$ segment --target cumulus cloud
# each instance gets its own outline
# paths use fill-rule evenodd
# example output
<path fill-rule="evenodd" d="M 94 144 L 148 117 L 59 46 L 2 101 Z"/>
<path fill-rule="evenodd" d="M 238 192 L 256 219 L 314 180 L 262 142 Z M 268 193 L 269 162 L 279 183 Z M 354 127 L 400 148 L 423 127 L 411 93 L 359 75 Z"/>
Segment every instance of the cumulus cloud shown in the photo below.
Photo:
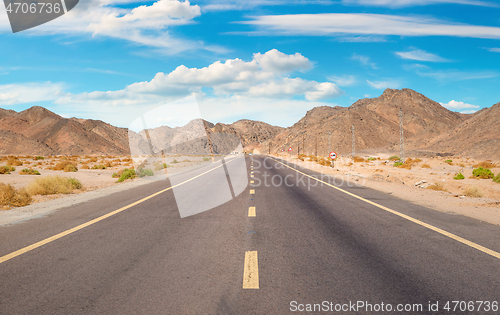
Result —
<path fill-rule="evenodd" d="M 390 88 L 397 89 L 401 87 L 401 83 L 399 81 L 395 80 L 389 80 L 377 81 L 373 81 L 367 80 L 367 83 L 371 86 L 376 89 L 383 89 Z"/>
<path fill-rule="evenodd" d="M 370 36 L 386 36 L 390 35 L 405 36 L 441 36 L 496 39 L 500 39 L 500 27 L 472 25 L 452 22 L 421 16 L 411 16 L 357 13 L 323 13 L 317 14 L 273 15 L 251 17 L 254 20 L 240 22 L 258 27 L 260 33 L 290 35 L 335 36 L 343 37 L 351 35 Z"/>
<path fill-rule="evenodd" d="M 404 52 L 395 52 L 396 55 L 403 59 L 432 62 L 446 62 L 450 60 L 441 57 L 437 55 L 418 49 L 412 49 L 412 50 Z"/>
<path fill-rule="evenodd" d="M 58 83 L 45 82 L 45 83 L 10 84 L 4 85 L 0 85 L 0 105 L 11 105 L 36 102 L 56 100 L 57 99 L 64 95 L 64 84 Z"/>
<path fill-rule="evenodd" d="M 480 106 L 457 101 L 453 100 L 449 101 L 451 102 L 445 103 L 440 103 L 441 105 L 450 110 L 459 112 L 464 114 L 468 114 L 473 113 L 480 109 Z"/>

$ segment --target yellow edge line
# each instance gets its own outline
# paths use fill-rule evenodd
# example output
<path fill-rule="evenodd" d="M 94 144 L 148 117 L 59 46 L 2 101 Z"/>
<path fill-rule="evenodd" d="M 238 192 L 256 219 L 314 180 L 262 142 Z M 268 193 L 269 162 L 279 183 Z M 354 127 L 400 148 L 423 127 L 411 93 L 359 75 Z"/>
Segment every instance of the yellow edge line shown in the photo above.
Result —
<path fill-rule="evenodd" d="M 248 213 L 248 217 L 256 217 L 256 207 L 249 207 Z"/>
<path fill-rule="evenodd" d="M 312 178 L 319 182 L 323 183 L 329 186 L 353 197 L 363 201 L 386 211 L 394 214 L 417 224 L 425 227 L 450 238 L 483 252 L 492 256 L 496 258 L 500 259 L 500 253 L 492 250 L 473 242 L 451 233 L 421 221 L 414 218 L 391 209 L 371 201 L 328 183 L 309 175 L 299 171 L 273 158 L 270 158 L 281 164 L 293 170 L 310 178 Z"/>
<path fill-rule="evenodd" d="M 128 205 L 104 215 L 92 220 L 75 227 L 33 244 L 1 257 L 0 258 L 0 264 L 11 259 L 42 246 L 70 234 L 117 214 L 152 198 L 167 191 L 191 181 L 212 171 L 218 168 L 223 166 L 223 164 L 218 166 L 194 177 L 183 182 L 160 191 Z M 235 161 L 231 160 L 225 164 Z"/>
<path fill-rule="evenodd" d="M 243 279 L 243 289 L 259 289 L 258 261 L 257 251 L 246 251 L 245 254 L 244 270 Z"/>

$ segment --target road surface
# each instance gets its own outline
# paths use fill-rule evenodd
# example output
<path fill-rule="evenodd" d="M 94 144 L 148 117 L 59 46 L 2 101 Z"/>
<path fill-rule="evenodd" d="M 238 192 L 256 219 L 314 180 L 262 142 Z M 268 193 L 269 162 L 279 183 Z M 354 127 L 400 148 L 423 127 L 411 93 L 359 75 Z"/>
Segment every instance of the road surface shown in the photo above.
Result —
<path fill-rule="evenodd" d="M 490 314 L 500 314 L 499 310 L 493 311 L 500 300 L 500 227 L 464 217 L 434 211 L 370 189 L 323 177 L 323 183 L 307 175 L 321 177 L 317 172 L 285 165 L 274 159 L 254 155 L 227 160 L 227 165 L 213 165 L 181 175 L 177 179 L 158 181 L 64 209 L 46 217 L 0 228 L 0 314 L 294 314 L 316 308 L 317 313 L 360 314 L 464 314 L 464 304 L 474 314 L 483 314 L 489 304 Z M 215 208 L 193 215 L 184 211 L 183 219 L 175 198 L 185 207 L 212 202 Z M 221 179 L 221 170 L 230 176 Z"/>

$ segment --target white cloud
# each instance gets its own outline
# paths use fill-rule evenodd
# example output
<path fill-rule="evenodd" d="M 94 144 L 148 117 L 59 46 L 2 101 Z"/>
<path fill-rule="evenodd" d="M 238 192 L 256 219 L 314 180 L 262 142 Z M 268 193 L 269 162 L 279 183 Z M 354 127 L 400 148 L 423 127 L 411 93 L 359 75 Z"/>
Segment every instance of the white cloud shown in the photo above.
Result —
<path fill-rule="evenodd" d="M 436 80 L 441 81 L 448 81 L 446 82 L 457 81 L 474 80 L 481 79 L 488 79 L 497 77 L 498 73 L 491 71 L 471 71 L 449 70 L 432 70 L 424 68 L 415 68 L 418 75 L 425 77 L 430 77 Z"/>
<path fill-rule="evenodd" d="M 249 0 L 204 0 L 202 5 L 203 11 L 216 11 L 239 10 L 246 10 L 261 6 L 268 6 L 291 5 L 297 5 L 320 4 L 326 5 L 331 4 L 336 4 L 336 2 L 332 0 Z"/>
<path fill-rule="evenodd" d="M 500 53 L 500 48 L 488 48 L 489 51 L 492 52 Z"/>
<path fill-rule="evenodd" d="M 360 55 L 356 54 L 355 52 L 351 58 L 351 59 L 359 61 L 363 65 L 371 67 L 373 69 L 378 69 L 377 65 L 375 63 L 371 62 L 370 58 L 367 56 Z"/>
<path fill-rule="evenodd" d="M 328 79 L 336 84 L 336 85 L 341 86 L 350 86 L 356 83 L 356 77 L 353 75 L 349 75 L 337 76 L 331 75 L 333 76 L 329 76 Z"/>
<path fill-rule="evenodd" d="M 367 83 L 374 88 L 379 89 L 383 89 L 390 88 L 397 89 L 401 87 L 401 83 L 398 81 L 394 80 L 374 81 L 367 80 Z"/>
<path fill-rule="evenodd" d="M 375 6 L 381 6 L 395 8 L 413 6 L 421 6 L 437 4 L 461 4 L 465 5 L 488 6 L 497 6 L 496 4 L 490 1 L 468 0 L 343 0 L 343 5 L 352 5 Z"/>
<path fill-rule="evenodd" d="M 91 102 L 114 106 L 126 104 L 130 105 L 149 104 L 172 100 L 194 93 L 202 95 L 202 88 L 210 88 L 215 95 L 224 97 L 231 96 L 275 98 L 289 98 L 301 96 L 310 101 L 329 99 L 340 96 L 343 92 L 335 83 L 310 81 L 299 78 L 289 78 L 289 74 L 298 71 L 302 71 L 311 67 L 312 63 L 305 57 L 298 53 L 291 55 L 286 55 L 274 49 L 262 54 L 258 53 L 254 55 L 251 61 L 247 62 L 240 59 L 231 59 L 224 62 L 218 61 L 204 68 L 189 68 L 183 65 L 178 67 L 170 73 L 157 73 L 152 80 L 130 84 L 122 90 L 112 91 L 98 91 L 73 95 L 69 95 L 58 100 L 58 103 L 86 104 Z"/>
<path fill-rule="evenodd" d="M 453 100 L 449 101 L 451 102 L 445 103 L 440 103 L 441 105 L 450 110 L 460 112 L 464 114 L 470 114 L 475 112 L 480 109 L 480 106 L 476 105 L 468 104 L 469 103 L 460 102 Z"/>
<path fill-rule="evenodd" d="M 412 49 L 411 51 L 403 52 L 395 52 L 396 55 L 403 59 L 432 62 L 446 62 L 450 60 L 446 59 L 434 54 L 426 52 L 426 51 L 418 49 Z"/>
<path fill-rule="evenodd" d="M 13 105 L 17 104 L 47 101 L 55 100 L 63 95 L 64 84 L 58 83 L 44 82 L 46 83 L 9 84 L 7 85 L 0 85 L 0 105 Z"/>
<path fill-rule="evenodd" d="M 76 36 L 109 37 L 131 42 L 135 44 L 159 49 L 166 53 L 173 54 L 189 50 L 196 50 L 200 49 L 219 52 L 227 52 L 227 50 L 221 47 L 206 45 L 202 42 L 179 38 L 170 33 L 169 27 L 195 23 L 194 19 L 202 14 L 199 5 L 191 5 L 189 1 L 169 0 L 158 0 L 151 5 L 138 5 L 144 1 L 136 0 L 115 1 L 111 0 L 90 0 L 80 2 L 74 9 L 59 18 L 29 30 L 23 32 L 27 34 L 34 35 L 67 34 L 65 35 Z M 10 26 L 6 23 L 0 25 L 0 30 L 10 30 Z M 128 4 L 134 6 L 130 8 L 120 7 L 119 4 Z"/>
<path fill-rule="evenodd" d="M 291 35 L 336 36 L 343 36 L 355 34 L 360 35 L 373 35 L 422 36 L 444 36 L 495 39 L 500 39 L 500 27 L 480 26 L 456 23 L 420 16 L 411 16 L 353 13 L 327 13 L 323 14 L 270 15 L 253 17 L 253 20 L 239 23 L 254 25 L 260 28 L 260 33 Z"/>

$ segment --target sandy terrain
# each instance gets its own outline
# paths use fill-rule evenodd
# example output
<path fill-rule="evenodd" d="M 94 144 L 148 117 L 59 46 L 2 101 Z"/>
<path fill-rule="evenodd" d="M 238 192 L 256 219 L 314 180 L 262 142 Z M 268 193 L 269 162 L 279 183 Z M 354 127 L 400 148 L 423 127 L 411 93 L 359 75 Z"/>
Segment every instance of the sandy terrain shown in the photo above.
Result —
<path fill-rule="evenodd" d="M 357 184 L 366 186 L 421 205 L 440 211 L 467 216 L 491 223 L 500 225 L 500 184 L 494 182 L 490 179 L 470 179 L 473 166 L 481 161 L 466 158 L 448 157 L 421 158 L 421 161 L 412 165 L 411 170 L 395 167 L 393 162 L 387 160 L 389 156 L 385 154 L 379 155 L 370 155 L 381 160 L 352 163 L 352 158 L 339 158 L 335 163 L 335 167 L 322 166 L 306 158 L 305 161 L 301 161 L 295 156 L 286 155 L 279 156 L 303 167 L 330 175 L 342 176 L 347 180 L 353 181 Z M 465 196 L 467 190 L 475 185 L 483 195 L 483 198 Z M 436 191 L 425 186 L 440 183 L 445 191 Z M 462 180 L 454 180 L 453 178 L 459 171 L 466 177 Z M 490 169 L 495 175 L 500 172 L 500 167 Z M 422 181 L 427 181 L 419 186 L 414 185 Z M 444 162 L 449 159 L 453 161 L 449 164 Z M 500 161 L 492 161 L 498 166 Z M 425 168 L 426 163 L 430 168 Z M 370 156 L 360 156 L 366 158 Z"/>

